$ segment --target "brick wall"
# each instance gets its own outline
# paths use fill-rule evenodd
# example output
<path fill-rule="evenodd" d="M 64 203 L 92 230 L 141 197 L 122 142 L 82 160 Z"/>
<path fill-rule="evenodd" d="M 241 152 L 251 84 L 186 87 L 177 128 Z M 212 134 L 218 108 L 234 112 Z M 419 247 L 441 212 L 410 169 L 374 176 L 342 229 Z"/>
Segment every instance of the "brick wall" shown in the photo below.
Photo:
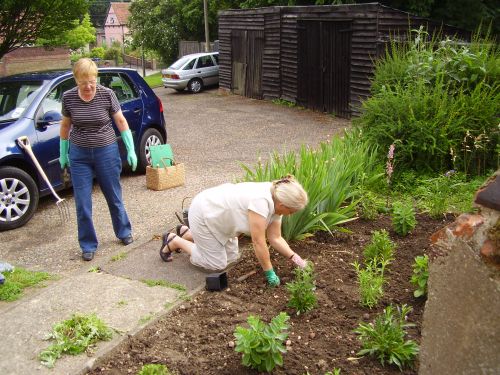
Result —
<path fill-rule="evenodd" d="M 21 47 L 5 55 L 0 61 L 0 76 L 4 76 L 18 73 L 41 70 L 56 69 L 67 69 L 71 68 L 70 53 L 69 49 L 60 47 L 55 48 L 35 47 Z"/>

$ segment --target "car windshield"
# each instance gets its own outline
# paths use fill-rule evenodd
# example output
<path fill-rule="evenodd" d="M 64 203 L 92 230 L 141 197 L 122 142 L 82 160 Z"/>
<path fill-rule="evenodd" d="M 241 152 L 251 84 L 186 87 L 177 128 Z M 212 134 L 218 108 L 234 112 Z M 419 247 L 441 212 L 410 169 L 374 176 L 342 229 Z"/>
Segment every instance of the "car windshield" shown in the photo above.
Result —
<path fill-rule="evenodd" d="M 41 89 L 43 84 L 43 81 L 25 81 L 21 82 L 0 82 L 0 121 L 8 121 L 16 119 L 20 117 L 28 107 Z"/>
<path fill-rule="evenodd" d="M 178 69 L 182 68 L 182 66 L 190 60 L 190 57 L 185 56 L 176 61 L 175 63 L 170 66 L 170 69 L 178 70 Z"/>

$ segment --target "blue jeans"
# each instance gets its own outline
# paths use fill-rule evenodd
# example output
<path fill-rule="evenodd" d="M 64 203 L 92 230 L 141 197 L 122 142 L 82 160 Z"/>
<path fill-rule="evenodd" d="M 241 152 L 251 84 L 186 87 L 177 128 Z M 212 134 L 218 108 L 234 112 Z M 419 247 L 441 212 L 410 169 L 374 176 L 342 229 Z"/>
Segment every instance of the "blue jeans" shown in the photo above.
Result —
<path fill-rule="evenodd" d="M 108 146 L 95 148 L 85 148 L 71 144 L 69 152 L 70 168 L 76 207 L 79 242 L 82 252 L 96 252 L 98 242 L 92 219 L 92 192 L 94 175 L 106 199 L 110 213 L 115 234 L 117 238 L 122 239 L 131 235 L 131 225 L 122 200 L 122 191 L 120 183 L 120 176 L 122 165 L 117 142 Z"/>

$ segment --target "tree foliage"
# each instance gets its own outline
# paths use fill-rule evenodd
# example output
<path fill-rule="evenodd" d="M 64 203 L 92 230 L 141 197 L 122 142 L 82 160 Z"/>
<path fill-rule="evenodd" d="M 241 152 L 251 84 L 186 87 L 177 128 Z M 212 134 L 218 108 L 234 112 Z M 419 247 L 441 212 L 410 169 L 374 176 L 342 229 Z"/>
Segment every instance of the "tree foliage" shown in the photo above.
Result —
<path fill-rule="evenodd" d="M 88 9 L 89 4 L 89 0 L 74 0 L 70 1 L 64 0 L 2 0 L 0 3 L 0 58 L 19 47 L 35 43 L 38 38 L 51 39 L 55 36 L 63 33 L 74 28 L 74 20 L 82 19 Z"/>
<path fill-rule="evenodd" d="M 75 50 L 83 47 L 90 43 L 95 41 L 96 38 L 95 33 L 95 29 L 91 23 L 89 14 L 86 14 L 81 22 L 77 20 L 73 21 L 74 28 L 65 32 L 61 34 L 56 35 L 54 38 L 49 40 L 45 39 L 38 39 L 37 44 L 56 46 L 66 45 Z"/>

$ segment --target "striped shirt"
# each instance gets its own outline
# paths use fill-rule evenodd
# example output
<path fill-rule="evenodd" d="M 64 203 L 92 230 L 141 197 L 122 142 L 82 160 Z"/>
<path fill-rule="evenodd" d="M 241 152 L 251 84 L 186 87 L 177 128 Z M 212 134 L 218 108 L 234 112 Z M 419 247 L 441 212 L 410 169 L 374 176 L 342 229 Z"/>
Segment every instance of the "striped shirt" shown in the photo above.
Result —
<path fill-rule="evenodd" d="M 116 136 L 112 124 L 112 115 L 118 112 L 121 108 L 118 100 L 114 92 L 110 89 L 98 84 L 96 87 L 96 93 L 93 99 L 88 102 L 81 99 L 78 94 L 78 86 L 63 93 L 62 108 L 62 114 L 71 119 L 72 128 L 70 134 L 70 141 L 78 146 L 90 148 L 97 147 L 104 147 L 116 142 Z"/>

